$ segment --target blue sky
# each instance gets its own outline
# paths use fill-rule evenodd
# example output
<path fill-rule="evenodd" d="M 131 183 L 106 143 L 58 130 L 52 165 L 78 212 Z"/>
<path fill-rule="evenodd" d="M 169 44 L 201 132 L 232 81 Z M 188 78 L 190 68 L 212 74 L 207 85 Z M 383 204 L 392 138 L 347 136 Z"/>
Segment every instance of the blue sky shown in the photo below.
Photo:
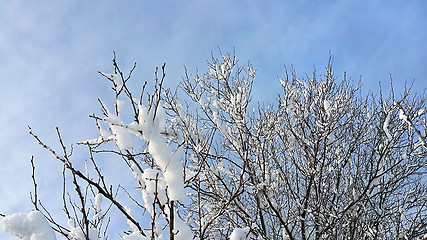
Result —
<path fill-rule="evenodd" d="M 254 88 L 254 101 L 272 101 L 281 90 L 276 76 L 283 76 L 284 70 L 283 65 L 293 66 L 299 75 L 312 72 L 314 64 L 320 72 L 327 64 L 330 50 L 334 56 L 335 73 L 341 76 L 344 71 L 356 81 L 361 76 L 365 91 L 378 91 L 378 82 L 388 86 L 391 73 L 398 93 L 405 81 L 410 82 L 415 79 L 414 89 L 421 93 L 427 85 L 427 3 L 423 1 L 256 1 L 195 0 L 179 1 L 43 1 L 4 0 L 0 11 L 0 77 L 2 93 L 0 97 L 0 213 L 26 212 L 32 209 L 28 192 L 32 190 L 30 161 L 31 155 L 35 155 L 41 194 L 53 209 L 57 200 L 50 200 L 47 196 L 55 194 L 54 190 L 61 178 L 61 167 L 50 155 L 40 148 L 28 133 L 27 125 L 31 126 L 38 135 L 53 147 L 58 147 L 55 138 L 55 127 L 59 126 L 68 144 L 96 136 L 96 128 L 88 115 L 95 112 L 100 114 L 97 98 L 111 98 L 108 84 L 96 71 L 111 72 L 112 50 L 116 51 L 120 65 L 126 72 L 135 61 L 138 65 L 134 75 L 134 82 L 152 81 L 155 67 L 166 63 L 166 86 L 174 88 L 178 84 L 186 66 L 190 73 L 206 71 L 206 60 L 220 47 L 223 52 L 235 52 L 241 63 L 250 62 L 258 72 Z M 0 239 L 13 238 L 0 231 Z M 111 173 L 118 173 L 114 166 L 109 164 Z"/>

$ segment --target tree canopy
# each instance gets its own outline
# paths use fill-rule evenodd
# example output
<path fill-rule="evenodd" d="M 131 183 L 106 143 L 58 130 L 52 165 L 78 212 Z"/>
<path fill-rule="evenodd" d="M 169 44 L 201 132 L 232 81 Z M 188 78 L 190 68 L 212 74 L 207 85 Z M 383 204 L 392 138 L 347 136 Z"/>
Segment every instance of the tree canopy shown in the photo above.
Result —
<path fill-rule="evenodd" d="M 114 55 L 112 73 L 99 73 L 112 84 L 114 103 L 111 107 L 100 99 L 101 113 L 89 116 L 95 120 L 99 135 L 93 139 L 77 142 L 90 150 L 86 169 L 78 169 L 80 159 L 72 159 L 70 148 L 65 144 L 58 128 L 57 132 L 61 150 L 52 149 L 30 129 L 30 134 L 62 164 L 69 175 L 64 175 L 63 211 L 69 222 L 62 223 L 41 204 L 33 171 L 34 191 L 32 199 L 35 211 L 28 214 L 5 216 L 0 222 L 4 230 L 26 239 L 42 239 L 31 230 L 21 232 L 19 226 L 33 218 L 42 219 L 41 212 L 47 221 L 43 228 L 43 239 L 54 239 L 47 226 L 68 239 L 108 239 L 109 213 L 116 210 L 126 218 L 129 228 L 120 230 L 123 240 L 140 239 L 397 239 L 422 239 L 427 233 L 427 188 L 426 181 L 427 147 L 426 141 L 427 119 L 426 98 L 406 88 L 399 92 L 361 94 L 361 81 L 355 83 L 344 74 L 340 79 L 333 73 L 332 56 L 324 72 L 298 77 L 294 69 L 289 70 L 280 81 L 283 91 L 274 103 L 251 103 L 251 94 L 256 72 L 251 65 L 239 65 L 236 55 L 221 53 L 219 58 L 212 56 L 205 74 L 186 74 L 176 90 L 165 89 L 162 84 L 166 79 L 165 66 L 155 70 L 155 82 L 153 91 L 148 91 L 144 82 L 140 90 L 135 91 L 129 87 L 134 66 L 128 74 L 122 73 Z M 133 175 L 137 190 L 108 185 L 106 179 L 115 177 L 106 175 L 98 165 L 99 154 L 109 154 L 120 158 L 129 168 L 128 174 Z M 127 206 L 116 196 L 123 191 L 134 204 Z M 65 193 L 66 177 L 72 180 L 74 193 Z M 122 118 L 124 112 L 130 113 L 131 119 Z M 102 209 L 101 201 L 108 204 Z"/>

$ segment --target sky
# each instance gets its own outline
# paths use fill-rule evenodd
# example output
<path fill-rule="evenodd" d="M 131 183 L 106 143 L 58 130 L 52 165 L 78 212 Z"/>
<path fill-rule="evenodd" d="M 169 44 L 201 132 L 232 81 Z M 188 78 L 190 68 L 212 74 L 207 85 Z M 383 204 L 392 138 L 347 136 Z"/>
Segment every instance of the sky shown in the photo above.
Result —
<path fill-rule="evenodd" d="M 137 67 L 133 76 L 135 87 L 144 81 L 153 82 L 155 67 L 166 63 L 166 87 L 176 88 L 184 74 L 184 65 L 191 73 L 207 71 L 206 61 L 214 54 L 218 57 L 218 51 L 235 53 L 241 64 L 251 63 L 257 71 L 253 92 L 253 102 L 273 102 L 281 88 L 277 77 L 284 77 L 284 66 L 293 67 L 299 76 L 312 73 L 314 65 L 321 74 L 328 62 L 329 54 L 333 56 L 335 73 L 342 77 L 344 72 L 356 81 L 361 78 L 364 92 L 378 92 L 380 81 L 382 86 L 390 86 L 390 74 L 397 92 L 401 92 L 405 82 L 410 83 L 415 80 L 413 90 L 421 94 L 427 86 L 427 3 L 423 1 L 383 1 L 379 0 L 361 1 L 257 1 L 206 0 L 168 1 L 87 1 L 71 0 L 57 1 L 3 0 L 0 11 L 0 213 L 7 214 L 32 211 L 29 192 L 33 191 L 30 160 L 34 154 L 40 196 L 46 204 L 55 211 L 61 208 L 58 187 L 62 180 L 62 165 L 50 156 L 28 133 L 28 126 L 49 145 L 59 150 L 54 127 L 59 127 L 67 145 L 78 141 L 97 137 L 97 129 L 88 115 L 94 113 L 100 114 L 98 98 L 107 99 L 112 97 L 110 85 L 97 71 L 112 72 L 113 50 L 117 55 L 117 59 L 124 72 L 128 71 L 136 61 Z M 114 175 L 117 182 L 127 180 L 118 164 L 105 159 L 105 171 Z M 85 159 L 84 150 L 75 145 L 75 160 Z M 8 234 L 0 231 L 0 239 L 16 239 Z"/>

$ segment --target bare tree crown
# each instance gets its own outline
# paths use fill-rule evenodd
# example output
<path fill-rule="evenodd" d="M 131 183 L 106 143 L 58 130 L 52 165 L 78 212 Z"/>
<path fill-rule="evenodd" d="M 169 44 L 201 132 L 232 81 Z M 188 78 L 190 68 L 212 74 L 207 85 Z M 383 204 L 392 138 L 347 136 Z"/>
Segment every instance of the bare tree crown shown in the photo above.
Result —
<path fill-rule="evenodd" d="M 129 226 L 120 235 L 124 239 L 388 239 L 427 239 L 427 197 L 426 174 L 427 154 L 426 133 L 427 125 L 426 98 L 422 95 L 411 95 L 408 88 L 400 95 L 393 90 L 387 95 L 361 94 L 361 81 L 356 84 L 344 75 L 341 79 L 334 75 L 331 57 L 323 75 L 315 70 L 311 76 L 299 78 L 294 70 L 287 71 L 283 79 L 279 79 L 283 89 L 275 104 L 251 103 L 251 94 L 256 72 L 252 66 L 240 66 L 234 54 L 221 54 L 219 59 L 212 57 L 205 74 L 186 74 L 176 91 L 164 88 L 165 65 L 155 71 L 155 84 L 152 94 L 147 92 L 145 82 L 138 94 L 127 87 L 136 64 L 127 76 L 121 71 L 114 56 L 113 62 L 114 74 L 99 73 L 111 82 L 115 97 L 114 106 L 109 106 L 99 99 L 102 115 L 91 115 L 100 134 L 95 138 L 77 143 L 88 148 L 90 171 L 78 169 L 67 147 L 57 129 L 61 149 L 57 151 L 49 147 L 30 129 L 30 134 L 64 166 L 63 210 L 69 222 L 65 225 L 57 221 L 41 202 L 38 193 L 32 158 L 34 190 L 31 200 L 36 210 L 42 212 L 54 231 L 68 239 L 108 239 L 109 213 L 116 210 L 125 217 Z M 105 178 L 113 177 L 104 175 L 96 160 L 97 154 L 112 154 L 122 159 L 129 168 L 129 174 L 133 175 L 138 194 L 123 187 L 107 185 Z M 118 192 L 123 192 L 134 202 L 134 206 L 125 206 L 117 196 Z M 130 111 L 133 118 L 128 124 L 122 118 L 122 111 Z M 74 194 L 69 193 L 65 183 L 67 177 L 72 179 Z"/>

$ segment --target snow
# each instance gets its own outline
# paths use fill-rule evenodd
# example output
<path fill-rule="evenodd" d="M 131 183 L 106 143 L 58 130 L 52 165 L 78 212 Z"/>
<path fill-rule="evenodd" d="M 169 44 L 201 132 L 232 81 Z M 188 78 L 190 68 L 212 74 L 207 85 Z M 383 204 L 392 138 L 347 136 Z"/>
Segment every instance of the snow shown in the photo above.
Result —
<path fill-rule="evenodd" d="M 102 201 L 102 195 L 99 193 L 98 193 L 95 198 L 95 204 L 97 213 L 99 211 L 101 211 L 101 207 L 100 205 Z"/>
<path fill-rule="evenodd" d="M 56 238 L 54 232 L 41 212 L 37 211 L 33 211 L 27 214 L 25 213 L 19 213 L 7 216 L 0 221 L 0 225 L 2 226 L 3 230 L 12 234 L 24 240 L 55 240 Z"/>
<path fill-rule="evenodd" d="M 102 129 L 100 125 L 97 122 L 99 134 L 99 137 L 95 139 L 91 139 L 82 141 L 79 141 L 78 144 L 84 144 L 97 145 L 107 141 L 114 140 L 114 135 L 109 134 L 106 130 Z"/>
<path fill-rule="evenodd" d="M 175 200 L 185 200 L 187 196 L 186 195 L 184 191 L 184 185 L 183 168 L 180 159 L 183 153 L 183 147 L 181 146 L 174 152 L 168 166 L 166 171 L 164 173 L 165 180 L 168 186 L 169 194 L 170 199 Z"/>
<path fill-rule="evenodd" d="M 129 127 L 125 124 L 120 117 L 112 113 L 104 106 L 107 111 L 107 117 L 104 119 L 106 123 L 108 123 L 112 132 L 114 135 L 115 141 L 120 150 L 123 151 L 133 148 L 134 144 L 134 139 L 133 135 L 130 131 Z M 104 138 L 105 140 L 108 133 L 100 129 L 100 137 L 97 141 L 95 140 L 88 140 L 92 143 L 100 143 Z M 117 104 L 118 115 L 120 115 L 120 111 L 124 108 L 125 102 L 117 100 L 116 104 Z"/>
<path fill-rule="evenodd" d="M 82 228 L 77 227 L 70 229 L 69 235 L 72 239 L 77 240 L 86 240 L 86 238 L 81 229 Z M 96 229 L 92 228 L 90 228 L 89 231 L 89 239 L 92 240 L 98 240 L 99 238 L 97 237 L 98 233 Z"/>
<path fill-rule="evenodd" d="M 151 217 L 158 218 L 154 214 L 153 204 L 156 193 L 161 205 L 166 205 L 168 201 L 183 200 L 187 198 L 184 188 L 184 176 L 181 158 L 183 154 L 183 147 L 178 147 L 174 152 L 170 144 L 170 139 L 179 139 L 180 137 L 177 133 L 167 126 L 166 121 L 166 114 L 162 106 L 159 105 L 156 112 L 154 108 L 148 109 L 142 104 L 138 105 L 139 110 L 138 121 L 129 124 L 125 124 L 120 117 L 121 113 L 125 106 L 125 102 L 116 99 L 116 108 L 117 112 L 113 113 L 103 104 L 107 116 L 103 120 L 108 124 L 113 135 L 101 131 L 102 129 L 98 126 L 100 134 L 98 139 L 85 141 L 94 144 L 103 143 L 104 140 L 112 138 L 121 151 L 129 150 L 134 147 L 134 135 L 145 141 L 148 145 L 148 151 L 156 164 L 155 168 L 140 169 L 135 163 L 130 164 L 130 168 L 134 177 L 137 181 L 140 187 L 146 210 L 150 213 Z M 193 238 L 192 232 L 188 225 L 176 214 L 175 221 L 176 239 L 184 240 Z M 124 240 L 133 240 L 148 239 L 140 234 L 137 228 L 131 221 L 127 220 L 128 225 L 132 228 L 132 233 L 123 237 Z M 95 214 L 94 218 L 101 214 L 101 196 L 95 196 Z M 81 231 L 77 228 L 73 233 L 77 238 L 81 237 Z M 131 209 L 125 206 L 127 213 L 131 215 Z M 161 237 L 161 232 L 157 232 L 157 236 Z M 162 229 L 159 225 L 155 231 Z M 181 105 L 181 110 L 182 116 L 186 116 L 183 114 Z M 74 224 L 69 228 L 74 229 Z"/>
<path fill-rule="evenodd" d="M 401 206 L 400 208 L 399 206 L 400 217 L 400 221 L 402 221 L 403 222 L 406 218 L 406 210 Z"/>
<path fill-rule="evenodd" d="M 220 107 L 222 107 L 220 102 L 216 100 L 215 101 L 214 99 L 212 104 L 215 108 L 220 109 L 222 108 Z"/>
<path fill-rule="evenodd" d="M 80 227 L 76 227 L 73 219 L 69 219 L 68 222 L 69 227 L 70 229 L 69 236 L 74 240 L 86 240 L 86 238 L 81 228 Z M 93 228 L 89 228 L 89 239 L 92 240 L 99 240 L 98 236 L 98 232 L 97 229 Z"/>
<path fill-rule="evenodd" d="M 244 227 L 246 228 L 235 228 L 229 238 L 231 239 L 229 240 L 244 240 L 249 239 L 248 237 L 249 229 L 250 231 L 249 227 Z"/>
<path fill-rule="evenodd" d="M 182 153 L 182 149 L 178 149 L 173 155 L 170 148 L 166 143 L 164 139 L 161 135 L 159 131 L 153 131 L 150 138 L 149 147 L 148 145 L 149 152 L 153 157 L 156 163 L 160 168 L 164 175 L 166 183 L 168 187 L 169 197 L 172 200 L 182 200 L 186 199 L 186 195 L 184 191 L 183 168 L 180 159 Z"/>
<path fill-rule="evenodd" d="M 284 228 L 282 228 L 282 240 L 289 240 L 290 239 L 288 234 L 287 233 L 286 229 Z"/>
<path fill-rule="evenodd" d="M 146 237 L 145 237 L 140 233 L 137 231 L 134 232 L 129 235 L 127 235 L 123 236 L 123 240 L 150 240 L 150 238 Z"/>
<path fill-rule="evenodd" d="M 134 139 L 133 134 L 128 131 L 125 127 L 125 125 L 121 119 L 120 117 L 113 115 L 109 113 L 108 117 L 105 119 L 107 123 L 109 123 L 111 131 L 112 131 L 115 136 L 116 143 L 120 150 L 123 151 L 133 148 L 134 144 Z"/>
<path fill-rule="evenodd" d="M 102 201 L 102 196 L 99 192 L 95 197 L 95 215 L 93 217 L 94 222 L 97 219 L 101 217 L 102 213 L 101 203 Z"/>
<path fill-rule="evenodd" d="M 168 190 L 170 200 L 183 200 L 187 197 L 184 191 L 184 186 L 183 167 L 180 159 L 183 153 L 182 148 L 178 148 L 173 154 L 171 147 L 165 142 L 165 138 L 162 136 L 161 132 L 165 130 L 166 126 L 164 109 L 161 106 L 157 109 L 155 121 L 153 123 L 152 113 L 147 111 L 146 107 L 139 106 L 140 111 L 139 118 L 140 128 L 143 132 L 143 137 L 146 142 L 148 142 L 148 150 L 159 167 L 163 174 Z"/>
<path fill-rule="evenodd" d="M 126 102 L 118 99 L 116 101 L 117 111 L 119 115 L 120 115 L 120 114 L 126 105 Z"/>
<path fill-rule="evenodd" d="M 147 209 L 151 214 L 152 205 L 155 193 L 157 187 L 157 196 L 161 204 L 164 205 L 167 201 L 167 199 L 165 190 L 166 188 L 166 184 L 162 174 L 159 170 L 151 169 L 145 169 L 142 175 L 143 178 L 146 186 L 145 191 L 143 194 L 143 198 Z M 156 180 L 157 178 L 157 182 L 156 184 Z"/>
<path fill-rule="evenodd" d="M 410 123 L 408 119 L 408 116 L 406 116 L 403 110 L 404 109 L 400 109 L 399 114 L 399 119 L 400 119 L 404 121 L 410 125 Z"/>
<path fill-rule="evenodd" d="M 174 231 L 176 231 L 177 232 L 174 239 L 177 240 L 189 240 L 193 239 L 193 234 L 189 226 L 182 220 L 178 217 L 175 217 L 174 220 Z M 178 215 L 175 211 L 175 216 L 179 216 Z"/>
<path fill-rule="evenodd" d="M 110 80 L 113 81 L 114 84 L 116 88 L 116 92 L 117 91 L 121 89 L 123 84 L 122 85 L 122 80 L 120 76 L 121 75 L 115 74 L 109 74 L 103 73 L 101 72 L 102 75 L 106 77 Z"/>
<path fill-rule="evenodd" d="M 202 108 L 202 109 L 206 109 L 208 107 L 208 103 L 206 103 L 201 97 L 198 101 L 198 102 Z"/>
<path fill-rule="evenodd" d="M 132 172 L 134 177 L 137 181 L 141 188 L 144 188 L 145 186 L 145 182 L 143 178 L 143 175 L 138 166 L 133 161 L 130 166 L 130 168 Z"/>
<path fill-rule="evenodd" d="M 330 117 L 332 108 L 331 107 L 331 103 L 327 100 L 325 99 L 323 103 L 324 103 L 324 108 L 326 113 L 328 117 Z"/>
<path fill-rule="evenodd" d="M 127 223 L 133 231 L 134 232 L 140 231 L 138 229 L 138 228 L 131 220 L 127 219 Z M 123 206 L 127 213 L 128 214 L 131 216 L 132 215 L 132 211 L 130 207 L 126 206 Z"/>
<path fill-rule="evenodd" d="M 388 113 L 385 120 L 383 125 L 383 129 L 389 141 L 393 140 L 392 139 L 392 137 L 388 128 L 390 117 L 390 113 Z"/>

